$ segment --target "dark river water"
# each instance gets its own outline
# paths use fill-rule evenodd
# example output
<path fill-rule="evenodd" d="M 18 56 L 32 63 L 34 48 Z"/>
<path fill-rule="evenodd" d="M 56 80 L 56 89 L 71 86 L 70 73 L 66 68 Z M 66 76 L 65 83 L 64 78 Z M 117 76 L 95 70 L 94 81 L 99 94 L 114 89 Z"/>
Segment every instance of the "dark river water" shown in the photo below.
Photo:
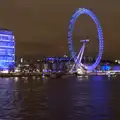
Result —
<path fill-rule="evenodd" d="M 87 78 L 83 78 L 72 76 L 68 76 L 57 79 L 35 79 L 30 78 L 26 79 L 12 78 L 4 78 L 0 79 L 0 120 L 120 120 L 120 76 L 118 76 L 114 78 L 109 78 L 106 76 L 90 76 Z"/>

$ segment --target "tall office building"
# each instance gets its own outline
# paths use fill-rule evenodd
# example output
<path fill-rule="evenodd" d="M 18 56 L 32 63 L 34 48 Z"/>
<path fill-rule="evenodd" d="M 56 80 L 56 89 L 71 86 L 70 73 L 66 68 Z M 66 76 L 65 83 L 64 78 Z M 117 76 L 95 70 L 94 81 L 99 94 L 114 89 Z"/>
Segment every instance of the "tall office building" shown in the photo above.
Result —
<path fill-rule="evenodd" d="M 15 44 L 13 32 L 9 30 L 5 29 L 0 29 L 0 70 L 10 70 L 8 69 L 12 67 L 12 69 L 15 65 Z"/>

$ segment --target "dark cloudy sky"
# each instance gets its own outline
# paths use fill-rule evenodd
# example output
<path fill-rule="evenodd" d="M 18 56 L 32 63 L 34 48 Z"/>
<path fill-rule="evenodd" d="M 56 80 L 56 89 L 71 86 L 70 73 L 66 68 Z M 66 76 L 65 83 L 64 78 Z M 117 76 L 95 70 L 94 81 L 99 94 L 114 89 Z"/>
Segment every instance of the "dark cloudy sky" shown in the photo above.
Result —
<path fill-rule="evenodd" d="M 63 0 L 1 0 L 0 5 L 0 27 L 3 28 L 7 28 L 13 30 L 16 38 L 16 45 L 17 55 L 43 54 L 48 55 L 62 55 L 66 52 L 68 52 L 67 37 L 67 28 L 69 20 L 76 8 L 83 7 L 90 9 L 96 14 L 99 19 L 104 31 L 104 36 L 105 46 L 104 57 L 113 59 L 114 58 L 120 58 L 120 1 L 118 0 Z M 89 55 L 95 54 L 95 50 L 97 49 L 96 30 L 94 24 L 85 17 L 80 17 L 79 21 L 75 28 L 74 41 L 75 42 L 83 36 L 87 36 L 91 38 L 94 42 L 91 46 L 88 51 L 90 50 Z M 80 47 L 78 46 L 80 45 L 76 44 L 75 48 Z"/>

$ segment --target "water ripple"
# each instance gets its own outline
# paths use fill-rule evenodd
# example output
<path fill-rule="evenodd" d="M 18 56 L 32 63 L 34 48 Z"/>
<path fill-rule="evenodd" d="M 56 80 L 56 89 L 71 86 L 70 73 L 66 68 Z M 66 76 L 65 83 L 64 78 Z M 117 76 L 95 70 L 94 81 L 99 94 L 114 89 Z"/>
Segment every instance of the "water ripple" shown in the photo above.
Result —
<path fill-rule="evenodd" d="M 115 119 L 111 119 L 112 111 L 113 107 L 111 107 L 111 101 L 115 101 L 120 100 L 118 95 L 118 98 L 117 96 L 117 92 L 114 93 L 111 98 L 110 92 L 112 91 L 112 87 L 110 90 L 109 85 L 111 81 L 106 85 L 106 82 L 102 81 L 96 81 L 92 78 L 89 78 L 89 80 L 87 80 L 79 82 L 75 80 L 77 78 L 72 77 L 72 79 L 70 78 L 65 78 L 43 81 L 40 78 L 39 80 L 33 79 L 35 80 L 29 79 L 26 83 L 23 79 L 16 82 L 14 79 L 0 79 L 0 120 L 34 120 L 32 119 L 39 120 L 117 120 Z M 120 90 L 119 86 L 116 90 Z"/>

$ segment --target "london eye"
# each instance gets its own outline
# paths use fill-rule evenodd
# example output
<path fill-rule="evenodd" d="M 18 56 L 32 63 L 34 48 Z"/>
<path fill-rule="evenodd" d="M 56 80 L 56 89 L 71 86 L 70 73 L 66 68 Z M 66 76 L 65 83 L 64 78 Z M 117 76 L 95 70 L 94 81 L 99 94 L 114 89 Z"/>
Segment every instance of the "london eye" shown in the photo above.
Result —
<path fill-rule="evenodd" d="M 88 72 L 90 70 L 91 71 L 95 69 L 99 64 L 101 60 L 103 53 L 104 42 L 102 28 L 95 14 L 91 11 L 87 9 L 83 8 L 78 8 L 80 9 L 77 9 L 75 13 L 72 16 L 69 22 L 68 31 L 68 42 L 69 50 L 71 54 L 72 58 L 73 57 L 75 64 L 80 67 L 80 66 L 84 67 Z M 99 49 L 98 54 L 96 58 L 94 63 L 91 65 L 85 65 L 81 62 L 85 47 L 86 43 L 90 40 L 86 39 L 88 40 L 81 40 L 81 41 L 83 44 L 82 48 L 81 48 L 79 53 L 78 54 L 77 56 L 76 53 L 74 49 L 73 42 L 73 36 L 72 34 L 74 29 L 74 25 L 77 19 L 80 15 L 82 15 L 83 14 L 88 15 L 88 16 L 92 18 L 92 19 L 96 25 L 98 38 L 99 42 Z"/>

